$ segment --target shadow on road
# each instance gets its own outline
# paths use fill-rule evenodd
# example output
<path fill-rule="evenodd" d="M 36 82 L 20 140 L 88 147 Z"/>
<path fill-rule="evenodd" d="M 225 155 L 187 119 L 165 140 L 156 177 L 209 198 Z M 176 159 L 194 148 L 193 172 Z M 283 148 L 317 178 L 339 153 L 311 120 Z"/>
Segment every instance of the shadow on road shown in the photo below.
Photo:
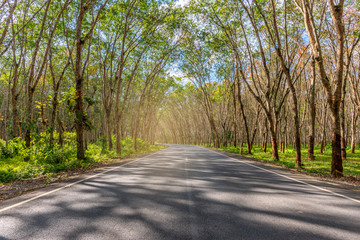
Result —
<path fill-rule="evenodd" d="M 205 149 L 189 146 L 172 146 L 152 160 L 143 160 L 53 194 L 19 207 L 0 216 L 0 222 L 2 239 L 14 238 L 39 239 L 202 239 L 349 239 L 360 235 L 359 205 L 307 186 L 222 157 Z"/>

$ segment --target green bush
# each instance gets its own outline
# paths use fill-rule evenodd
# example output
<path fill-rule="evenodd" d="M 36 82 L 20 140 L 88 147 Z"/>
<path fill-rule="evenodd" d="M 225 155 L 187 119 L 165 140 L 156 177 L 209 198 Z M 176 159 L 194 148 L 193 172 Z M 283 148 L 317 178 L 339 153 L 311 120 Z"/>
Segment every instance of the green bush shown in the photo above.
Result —
<path fill-rule="evenodd" d="M 13 140 L 9 141 L 8 140 L 8 144 L 7 148 L 6 145 L 5 141 L 1 140 L 0 143 L 0 157 L 3 158 L 11 158 L 19 154 L 19 152 L 25 148 L 25 146 L 23 142 L 20 138 L 14 138 Z"/>
<path fill-rule="evenodd" d="M 1 158 L 10 158 L 14 156 L 13 152 L 7 147 L 6 147 L 1 143 L 0 142 Z"/>
<path fill-rule="evenodd" d="M 44 173 L 44 167 L 42 166 L 29 164 L 17 175 L 19 175 L 19 179 L 32 178 L 42 176 Z"/>
<path fill-rule="evenodd" d="M 0 182 L 7 182 L 14 181 L 20 179 L 18 172 L 14 171 L 14 169 L 10 168 L 9 168 L 5 170 L 0 170 Z"/>
<path fill-rule="evenodd" d="M 141 139 L 138 138 L 137 141 L 137 151 L 139 152 L 148 151 L 150 148 L 150 144 L 146 142 Z"/>
<path fill-rule="evenodd" d="M 121 141 L 122 149 L 122 155 L 125 156 L 129 156 L 135 153 L 134 146 L 134 139 L 130 137 L 127 137 L 127 138 Z"/>

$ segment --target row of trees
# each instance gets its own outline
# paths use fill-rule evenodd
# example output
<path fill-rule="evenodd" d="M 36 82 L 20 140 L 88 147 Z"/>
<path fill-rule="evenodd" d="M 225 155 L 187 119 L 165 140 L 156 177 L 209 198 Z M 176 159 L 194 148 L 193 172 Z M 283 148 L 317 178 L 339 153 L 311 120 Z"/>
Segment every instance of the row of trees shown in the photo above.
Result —
<path fill-rule="evenodd" d="M 3 0 L 0 4 L 0 125 L 0 137 L 6 141 L 19 137 L 25 139 L 26 147 L 31 148 L 33 144 L 33 135 L 45 130 L 50 136 L 49 147 L 62 146 L 64 131 L 77 131 L 77 158 L 84 159 L 87 142 L 106 139 L 110 151 L 114 148 L 121 155 L 120 140 L 131 135 L 135 140 L 135 150 L 138 137 L 154 143 L 154 131 L 158 119 L 157 110 L 165 99 L 175 81 L 166 74 L 171 61 L 175 58 L 178 42 L 182 38 L 179 26 L 182 17 L 181 12 L 171 1 L 141 0 L 63 0 L 59 1 L 49 0 Z M 60 135 L 57 143 L 53 137 L 56 130 Z"/>
<path fill-rule="evenodd" d="M 308 160 L 314 160 L 314 142 L 324 145 L 331 140 L 332 148 L 332 161 L 331 174 L 337 177 L 342 176 L 343 170 L 342 160 L 346 158 L 346 146 L 350 140 L 354 152 L 357 121 L 360 107 L 359 96 L 360 37 L 359 30 L 360 18 L 359 3 L 355 1 L 334 0 L 322 1 L 313 0 L 281 1 L 245 0 L 211 1 L 200 0 L 192 1 L 190 5 L 196 15 L 192 15 L 193 25 L 182 44 L 183 70 L 192 84 L 180 89 L 172 94 L 169 109 L 163 122 L 160 137 L 169 141 L 193 143 L 211 143 L 217 147 L 230 144 L 237 145 L 241 142 L 247 142 L 247 152 L 251 153 L 252 145 L 257 142 L 265 147 L 269 138 L 271 142 L 273 159 L 279 160 L 278 151 L 283 149 L 291 142 L 296 149 L 296 159 L 295 166 L 301 167 L 301 143 L 308 145 Z M 199 124 L 206 119 L 205 127 Z M 197 110 L 201 104 L 202 112 Z M 182 119 L 175 124 L 175 119 Z"/>
<path fill-rule="evenodd" d="M 294 1 L 258 0 L 192 0 L 186 8 L 179 8 L 173 1 L 143 0 L 45 0 L 1 0 L 0 5 L 0 137 L 6 141 L 19 137 L 24 138 L 27 148 L 33 147 L 33 135 L 45 130 L 49 135 L 49 147 L 61 146 L 64 131 L 77 131 L 77 159 L 84 159 L 87 141 L 106 140 L 108 149 L 121 153 L 121 139 L 131 135 L 134 139 L 140 138 L 154 142 L 156 138 L 161 141 L 183 143 L 210 143 L 215 146 L 245 143 L 250 154 L 254 143 L 261 144 L 266 152 L 267 141 L 271 142 L 273 159 L 279 159 L 279 150 L 283 151 L 290 143 L 296 147 L 296 166 L 301 167 L 301 144 L 308 145 L 308 159 L 313 161 L 315 141 L 323 146 L 332 141 L 332 164 L 331 173 L 335 176 L 342 176 L 342 159 L 346 159 L 346 147 L 350 140 L 353 152 L 356 141 L 356 128 L 360 106 L 360 64 L 359 3 L 355 0 L 298 0 Z M 178 85 L 169 73 L 174 65 L 179 65 L 190 85 Z M 56 142 L 54 131 L 60 134 Z"/>

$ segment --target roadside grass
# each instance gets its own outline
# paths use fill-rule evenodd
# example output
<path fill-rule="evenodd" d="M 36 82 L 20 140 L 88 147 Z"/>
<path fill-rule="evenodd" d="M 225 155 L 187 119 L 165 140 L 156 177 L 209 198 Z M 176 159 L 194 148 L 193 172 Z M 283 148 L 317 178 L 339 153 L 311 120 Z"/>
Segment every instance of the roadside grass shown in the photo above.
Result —
<path fill-rule="evenodd" d="M 118 155 L 115 151 L 111 151 L 107 150 L 107 145 L 105 141 L 100 141 L 88 144 L 85 159 L 80 161 L 76 160 L 76 142 L 74 133 L 66 133 L 63 146 L 55 145 L 52 149 L 48 146 L 45 132 L 37 138 L 35 138 L 31 148 L 27 150 L 23 141 L 19 138 L 8 142 L 8 146 L 5 148 L 5 142 L 0 139 L 0 184 L 6 183 L 19 180 L 44 176 L 50 178 L 53 174 L 69 170 L 94 168 L 105 164 L 117 162 L 122 159 L 141 153 L 145 153 L 159 150 L 165 147 L 158 145 L 151 145 L 138 138 L 138 150 L 134 151 L 134 140 L 131 138 L 127 138 L 121 142 L 122 148 L 122 154 Z M 25 159 L 30 159 L 26 163 Z"/>
<path fill-rule="evenodd" d="M 307 160 L 308 153 L 308 149 L 303 146 L 301 151 L 302 155 L 302 168 L 298 168 L 299 170 L 311 173 L 313 173 L 325 176 L 329 176 L 331 168 L 331 146 L 327 145 L 323 154 L 320 154 L 320 145 L 316 145 L 314 151 L 315 160 L 311 161 Z M 246 146 L 243 147 L 243 155 L 246 156 L 261 160 L 263 162 L 268 162 L 290 168 L 295 168 L 295 163 L 296 151 L 294 147 L 290 146 L 283 151 L 285 152 L 279 151 L 279 161 L 275 161 L 272 157 L 272 152 L 271 145 L 267 146 L 267 150 L 266 154 L 261 147 L 257 145 L 254 145 L 251 155 L 247 153 Z M 351 152 L 349 145 L 347 148 L 347 159 L 343 161 L 344 172 L 344 176 L 351 177 L 360 177 L 360 146 L 357 146 L 353 155 Z M 218 149 L 230 153 L 240 154 L 240 147 L 229 146 L 231 147 L 223 147 Z"/>

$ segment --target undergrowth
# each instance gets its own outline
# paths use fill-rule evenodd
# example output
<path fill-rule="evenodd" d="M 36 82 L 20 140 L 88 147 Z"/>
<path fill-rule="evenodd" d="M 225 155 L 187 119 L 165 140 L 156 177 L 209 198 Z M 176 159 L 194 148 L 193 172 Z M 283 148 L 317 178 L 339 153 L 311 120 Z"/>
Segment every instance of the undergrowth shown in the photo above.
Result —
<path fill-rule="evenodd" d="M 135 154 L 159 150 L 164 147 L 157 145 L 151 145 L 138 138 L 137 151 L 134 150 L 134 139 L 129 137 L 121 141 L 122 154 L 118 155 L 115 150 L 108 151 L 106 141 L 102 140 L 97 142 L 88 144 L 85 159 L 79 161 L 76 157 L 76 134 L 68 132 L 64 134 L 64 142 L 62 146 L 55 144 L 52 148 L 48 144 L 48 133 L 43 133 L 39 135 L 33 136 L 33 140 L 30 148 L 25 148 L 25 142 L 20 138 L 16 138 L 8 142 L 6 147 L 6 142 L 0 139 L 0 183 L 7 183 L 12 181 L 43 176 L 51 176 L 51 174 L 73 169 L 86 168 L 90 168 L 98 166 L 103 163 L 118 161 L 119 159 L 131 156 Z M 55 133 L 55 139 L 59 136 Z"/>

